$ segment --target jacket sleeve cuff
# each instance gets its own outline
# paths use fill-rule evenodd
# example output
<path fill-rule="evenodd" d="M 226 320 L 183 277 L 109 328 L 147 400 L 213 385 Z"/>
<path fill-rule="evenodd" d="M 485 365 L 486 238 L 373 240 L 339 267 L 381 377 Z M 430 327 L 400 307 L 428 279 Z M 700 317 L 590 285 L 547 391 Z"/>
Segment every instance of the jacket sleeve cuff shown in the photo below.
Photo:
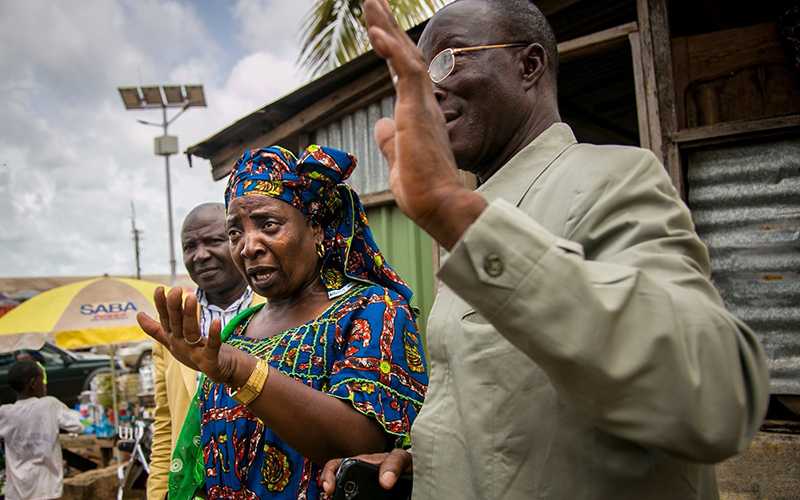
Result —
<path fill-rule="evenodd" d="M 530 274 L 536 269 L 539 262 L 548 252 L 555 248 L 582 255 L 582 247 L 578 244 L 555 236 L 525 213 L 505 200 L 499 199 L 492 202 L 465 232 L 444 261 L 437 276 L 460 297 L 488 318 L 497 314 L 513 295 L 524 280 L 536 278 Z"/>

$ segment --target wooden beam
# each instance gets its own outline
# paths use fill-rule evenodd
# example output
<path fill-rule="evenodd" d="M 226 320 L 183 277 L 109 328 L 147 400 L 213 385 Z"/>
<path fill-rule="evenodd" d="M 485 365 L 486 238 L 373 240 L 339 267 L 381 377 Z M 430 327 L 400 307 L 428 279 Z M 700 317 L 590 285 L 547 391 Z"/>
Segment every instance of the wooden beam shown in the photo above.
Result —
<path fill-rule="evenodd" d="M 647 103 L 650 148 L 662 161 L 669 174 L 678 193 L 685 198 L 686 193 L 684 176 L 677 144 L 671 140 L 671 135 L 677 131 L 677 121 L 669 25 L 668 21 L 667 0 L 637 0 L 637 11 L 638 23 L 641 35 L 641 58 Z"/>
<path fill-rule="evenodd" d="M 643 83 L 643 89 L 645 100 L 645 108 L 647 112 L 647 120 L 649 147 L 663 162 L 662 139 L 659 107 L 657 96 L 657 88 L 653 47 L 649 18 L 649 9 L 648 0 L 637 0 L 637 10 L 640 23 L 640 65 L 642 69 Z"/>
<path fill-rule="evenodd" d="M 639 133 L 640 147 L 647 149 L 651 149 L 650 136 L 650 131 L 648 123 L 648 110 L 644 71 L 641 56 L 641 37 L 639 32 L 629 34 L 629 41 L 631 45 L 632 61 L 635 89 L 637 116 Z"/>
<path fill-rule="evenodd" d="M 608 50 L 611 47 L 623 43 L 628 40 L 629 35 L 638 31 L 638 23 L 632 22 L 584 36 L 559 43 L 558 48 L 560 62 L 566 62 Z"/>
<path fill-rule="evenodd" d="M 672 141 L 689 146 L 696 146 L 722 142 L 742 136 L 750 136 L 784 132 L 791 128 L 800 133 L 800 115 L 796 114 L 781 117 L 764 119 L 722 123 L 701 127 L 676 131 L 672 136 Z"/>
<path fill-rule="evenodd" d="M 340 109 L 336 109 L 335 113 L 331 113 L 313 124 L 313 129 L 316 130 L 326 126 L 333 122 L 339 121 L 343 117 L 365 107 L 370 104 L 379 101 L 385 97 L 394 94 L 394 86 L 388 78 L 383 84 L 376 87 Z M 306 131 L 311 132 L 310 127 L 306 127 Z"/>
<path fill-rule="evenodd" d="M 389 189 L 384 191 L 362 195 L 359 196 L 363 205 L 368 208 L 376 207 L 395 203 L 395 199 L 393 194 Z"/>
<path fill-rule="evenodd" d="M 231 163 L 246 149 L 271 145 L 292 134 L 312 128 L 316 122 L 326 118 L 328 114 L 335 112 L 361 96 L 386 83 L 389 79 L 388 72 L 385 65 L 381 65 L 348 85 L 340 87 L 332 93 L 312 104 L 277 126 L 258 136 L 244 139 L 237 143 L 229 145 L 221 149 L 210 158 L 214 172 L 224 172 L 223 177 L 229 169 Z"/>
<path fill-rule="evenodd" d="M 672 42 L 672 55 L 674 78 L 674 86 L 676 101 L 677 129 L 688 127 L 686 115 L 686 91 L 689 84 L 690 70 L 688 52 L 688 37 L 674 39 Z"/>

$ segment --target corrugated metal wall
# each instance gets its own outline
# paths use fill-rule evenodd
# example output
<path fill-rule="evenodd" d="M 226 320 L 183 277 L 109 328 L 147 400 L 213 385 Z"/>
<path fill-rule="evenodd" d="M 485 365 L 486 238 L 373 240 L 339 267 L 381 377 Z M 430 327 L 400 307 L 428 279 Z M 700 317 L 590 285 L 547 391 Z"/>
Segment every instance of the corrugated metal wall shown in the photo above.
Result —
<path fill-rule="evenodd" d="M 311 143 L 329 146 L 349 152 L 357 157 L 359 164 L 350 179 L 350 183 L 360 195 L 388 190 L 388 168 L 373 137 L 374 124 L 381 118 L 393 116 L 394 104 L 394 94 L 384 98 L 347 115 L 336 121 L 316 130 L 310 134 Z"/>
<path fill-rule="evenodd" d="M 433 257 L 433 247 L 431 238 L 402 213 L 396 205 L 392 204 L 367 209 L 367 215 L 376 240 L 382 251 L 389 262 L 414 291 L 412 305 L 419 308 L 421 312 L 418 322 L 419 329 L 424 331 L 427 323 L 427 317 L 433 302 L 434 290 Z"/>
<path fill-rule="evenodd" d="M 709 247 L 712 260 L 713 278 L 730 310 L 752 327 L 758 334 L 769 358 L 772 392 L 776 394 L 800 394 L 800 138 L 759 144 L 727 146 L 713 150 L 692 152 L 688 156 L 689 202 L 698 231 Z"/>
<path fill-rule="evenodd" d="M 393 204 L 367 208 L 367 214 L 376 240 L 387 259 L 408 283 L 414 292 L 412 304 L 421 311 L 417 324 L 424 332 L 434 293 L 433 246 L 431 238 L 414 224 Z M 355 111 L 309 134 L 311 142 L 348 151 L 358 158 L 359 164 L 349 181 L 359 194 L 364 195 L 388 190 L 388 167 L 373 137 L 374 125 L 381 117 L 393 117 L 394 103 L 394 94 Z"/>

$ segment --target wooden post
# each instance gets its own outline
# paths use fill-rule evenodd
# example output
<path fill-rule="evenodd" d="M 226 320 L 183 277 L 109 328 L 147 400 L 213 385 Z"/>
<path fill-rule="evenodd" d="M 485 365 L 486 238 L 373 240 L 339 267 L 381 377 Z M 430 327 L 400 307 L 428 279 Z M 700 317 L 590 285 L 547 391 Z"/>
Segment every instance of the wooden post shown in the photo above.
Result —
<path fill-rule="evenodd" d="M 637 13 L 640 32 L 641 64 L 647 108 L 650 147 L 663 162 L 677 190 L 682 197 L 686 196 L 685 183 L 678 146 L 672 140 L 672 134 L 678 130 L 672 64 L 670 32 L 668 21 L 667 0 L 637 0 Z"/>
<path fill-rule="evenodd" d="M 629 35 L 629 41 L 631 46 L 632 60 L 632 64 L 634 76 L 636 103 L 639 134 L 641 147 L 647 149 L 651 149 L 647 96 L 644 71 L 642 62 L 641 51 L 641 38 L 640 33 L 636 32 Z"/>

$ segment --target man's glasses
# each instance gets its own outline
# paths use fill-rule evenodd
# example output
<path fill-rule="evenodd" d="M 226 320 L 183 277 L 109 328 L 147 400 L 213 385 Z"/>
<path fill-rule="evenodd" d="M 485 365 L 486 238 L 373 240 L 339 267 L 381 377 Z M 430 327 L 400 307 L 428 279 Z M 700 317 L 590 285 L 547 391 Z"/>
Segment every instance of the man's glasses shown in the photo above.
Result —
<path fill-rule="evenodd" d="M 429 76 L 433 83 L 437 84 L 441 82 L 451 74 L 455 66 L 455 54 L 490 49 L 526 46 L 528 43 L 524 42 L 517 43 L 512 43 L 489 45 L 458 48 L 447 48 L 438 53 L 432 60 L 429 66 L 428 71 Z"/>

